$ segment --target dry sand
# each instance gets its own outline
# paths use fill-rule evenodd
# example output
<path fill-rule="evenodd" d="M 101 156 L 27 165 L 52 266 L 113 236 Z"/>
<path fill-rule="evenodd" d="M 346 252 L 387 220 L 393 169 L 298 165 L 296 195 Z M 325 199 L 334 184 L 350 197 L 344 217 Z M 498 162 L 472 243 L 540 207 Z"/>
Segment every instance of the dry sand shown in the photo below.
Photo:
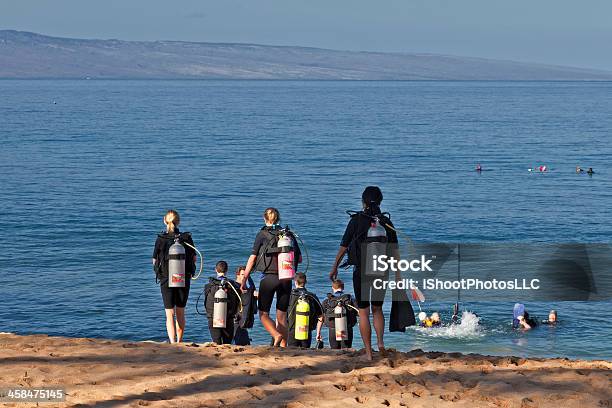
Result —
<path fill-rule="evenodd" d="M 391 351 L 369 364 L 359 361 L 359 351 L 303 350 L 284 350 L 261 346 L 253 347 L 198 345 L 177 345 L 5 334 L 0 334 L 0 387 L 65 387 L 68 395 L 66 402 L 59 406 L 132 407 L 212 407 L 217 406 L 240 407 L 248 406 L 287 407 L 385 407 L 611 407 L 611 361 L 574 361 L 563 359 L 526 359 L 511 357 L 492 357 L 454 353 L 425 353 L 419 350 L 406 353 Z M 7 404 L 3 406 L 25 407 L 29 404 Z M 58 406 L 43 402 L 42 407 Z"/>

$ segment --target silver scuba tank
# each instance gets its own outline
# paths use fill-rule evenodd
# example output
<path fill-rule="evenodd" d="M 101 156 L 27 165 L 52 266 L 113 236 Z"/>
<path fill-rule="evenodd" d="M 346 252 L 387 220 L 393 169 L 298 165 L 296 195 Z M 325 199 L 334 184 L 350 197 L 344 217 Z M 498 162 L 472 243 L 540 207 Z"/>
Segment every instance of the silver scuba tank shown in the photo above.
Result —
<path fill-rule="evenodd" d="M 214 295 L 213 318 L 213 328 L 226 328 L 227 312 L 227 294 L 223 288 L 223 282 Z"/>
<path fill-rule="evenodd" d="M 366 242 L 365 273 L 366 276 L 384 276 L 386 272 L 374 268 L 376 257 L 387 254 L 387 236 L 385 228 L 380 224 L 378 218 L 375 217 L 370 226 L 367 232 Z"/>
<path fill-rule="evenodd" d="M 345 308 L 343 307 L 341 303 L 338 303 L 334 309 L 334 316 L 335 338 L 338 341 L 343 341 L 348 339 L 347 319 L 346 312 Z"/>
<path fill-rule="evenodd" d="M 185 279 L 185 248 L 179 242 L 177 238 L 173 245 L 169 248 L 168 259 L 168 286 L 172 288 L 183 288 L 186 286 Z"/>

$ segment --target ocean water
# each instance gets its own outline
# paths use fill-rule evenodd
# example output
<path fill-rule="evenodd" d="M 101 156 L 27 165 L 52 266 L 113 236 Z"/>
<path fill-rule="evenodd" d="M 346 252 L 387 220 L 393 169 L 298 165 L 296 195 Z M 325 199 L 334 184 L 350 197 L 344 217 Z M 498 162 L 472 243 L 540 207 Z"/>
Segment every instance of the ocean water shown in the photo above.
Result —
<path fill-rule="evenodd" d="M 190 231 L 205 257 L 205 275 L 211 275 L 216 260 L 228 260 L 231 270 L 246 262 L 265 207 L 279 207 L 284 222 L 296 229 L 305 240 L 310 254 L 309 287 L 322 296 L 329 290 L 327 275 L 348 218 L 344 210 L 359 209 L 361 191 L 365 185 L 378 184 L 384 192 L 383 210 L 389 211 L 395 224 L 418 242 L 610 242 L 612 237 L 612 142 L 612 83 L 536 82 L 120 81 L 9 81 L 0 81 L 0 136 L 1 204 L 5 243 L 0 260 L 0 331 L 139 340 L 165 340 L 164 311 L 150 264 L 152 248 L 166 208 L 175 208 L 181 213 L 183 230 Z M 528 356 L 562 356 L 591 359 L 612 358 L 610 302 L 529 303 L 528 309 L 543 319 L 551 307 L 558 310 L 561 324 L 555 328 L 542 327 L 525 334 L 509 329 L 513 301 L 462 304 L 462 309 L 477 312 L 481 323 L 457 330 L 427 331 L 414 328 L 387 336 L 388 347 Z M 209 341 L 204 317 L 195 314 L 195 302 L 206 278 L 193 284 L 188 307 L 186 341 Z M 426 302 L 422 308 L 449 316 L 452 304 Z M 256 343 L 268 343 L 259 322 L 251 334 Z M 574 174 L 576 164 L 596 169 L 594 177 Z M 549 174 L 529 174 L 527 168 L 542 164 L 550 166 Z M 472 170 L 478 161 L 488 170 L 478 174 Z M 341 271 L 340 277 L 350 283 L 350 271 Z"/>

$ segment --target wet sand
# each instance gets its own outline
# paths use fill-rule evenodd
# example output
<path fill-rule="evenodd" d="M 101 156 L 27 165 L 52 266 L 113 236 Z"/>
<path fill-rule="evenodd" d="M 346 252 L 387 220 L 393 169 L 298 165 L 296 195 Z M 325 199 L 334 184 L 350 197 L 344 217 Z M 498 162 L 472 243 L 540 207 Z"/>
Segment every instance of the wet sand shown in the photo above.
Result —
<path fill-rule="evenodd" d="M 87 339 L 0 334 L 0 387 L 64 387 L 68 395 L 65 404 L 42 403 L 41 407 L 59 406 L 66 407 L 235 407 L 256 406 L 279 407 L 462 407 L 612 407 L 612 362 L 557 359 L 530 359 L 413 351 L 405 353 L 388 350 L 386 357 L 377 354 L 373 363 L 362 363 L 360 351 L 304 350 L 284 350 L 263 346 L 249 347 L 182 344 L 178 345 Z M 34 404 L 0 403 L 7 407 L 37 406 Z"/>

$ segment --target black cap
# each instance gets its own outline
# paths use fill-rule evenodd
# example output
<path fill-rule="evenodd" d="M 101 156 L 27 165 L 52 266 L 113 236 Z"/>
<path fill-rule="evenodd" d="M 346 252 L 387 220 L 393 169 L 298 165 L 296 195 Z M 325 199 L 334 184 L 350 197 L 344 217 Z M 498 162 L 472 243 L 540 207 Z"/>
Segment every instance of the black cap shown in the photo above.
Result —
<path fill-rule="evenodd" d="M 365 204 L 374 203 L 378 205 L 382 202 L 383 198 L 383 194 L 379 187 L 375 186 L 369 186 L 365 188 L 362 194 L 362 199 Z"/>

